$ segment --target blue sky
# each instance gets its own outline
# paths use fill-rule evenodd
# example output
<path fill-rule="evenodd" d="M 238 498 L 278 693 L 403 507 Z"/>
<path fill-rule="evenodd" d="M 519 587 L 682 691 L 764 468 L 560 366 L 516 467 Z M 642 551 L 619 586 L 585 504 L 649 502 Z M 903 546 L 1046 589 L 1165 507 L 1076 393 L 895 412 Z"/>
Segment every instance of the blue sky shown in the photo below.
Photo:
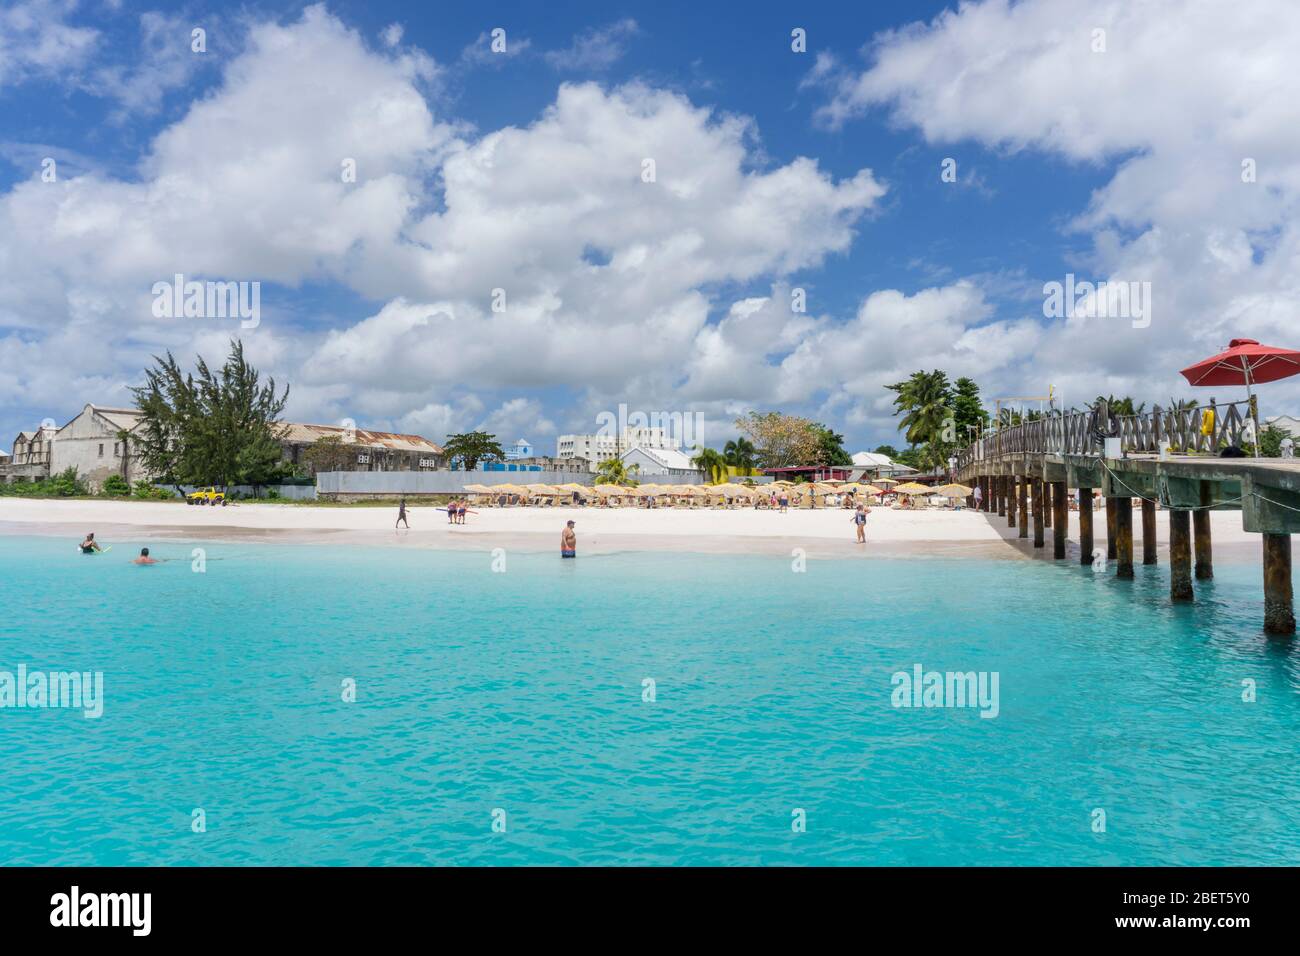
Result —
<path fill-rule="evenodd" d="M 0 286 L 0 429 L 7 437 L 48 417 L 63 423 L 87 401 L 120 405 L 150 353 L 215 356 L 238 333 L 259 365 L 294 386 L 290 417 L 414 431 L 440 441 L 448 431 L 482 427 L 552 450 L 555 433 L 593 430 L 597 414 L 623 403 L 652 412 L 703 411 L 710 445 L 731 438 L 733 417 L 749 408 L 779 408 L 827 421 L 856 449 L 898 441 L 883 385 L 922 367 L 975 376 L 989 396 L 1059 391 L 1076 404 L 1104 389 L 1164 402 L 1181 387 L 1175 371 L 1242 334 L 1285 345 L 1295 309 L 1296 134 L 1274 104 L 1296 92 L 1280 61 L 1297 24 L 1287 5 L 1153 3 L 1131 11 L 1046 0 L 1008 2 L 791 5 L 527 3 L 169 5 L 39 0 L 8 5 L 0 23 Z M 213 320 L 150 320 L 148 288 L 173 274 L 262 283 L 262 324 L 246 332 Z M 1151 283 L 1155 322 L 1044 318 L 1042 285 L 1066 276 Z M 625 164 L 651 148 L 662 151 L 654 199 Z M 352 151 L 364 156 L 356 187 L 327 182 L 331 168 Z M 494 318 L 484 302 L 498 284 L 512 297 L 511 316 Z M 1243 193 L 1241 157 L 1260 157 L 1259 180 Z M 1265 412 L 1294 411 L 1295 392 L 1282 385 Z M 807 290 L 808 313 L 790 315 L 789 289 Z M 493 28 L 506 30 L 506 55 L 486 49 Z M 58 182 L 40 181 L 44 157 L 58 162 Z M 190 51 L 192 28 L 206 29 L 207 52 Z M 807 53 L 791 51 L 791 29 L 806 29 Z M 956 160 L 956 183 L 940 179 L 944 158 Z"/>

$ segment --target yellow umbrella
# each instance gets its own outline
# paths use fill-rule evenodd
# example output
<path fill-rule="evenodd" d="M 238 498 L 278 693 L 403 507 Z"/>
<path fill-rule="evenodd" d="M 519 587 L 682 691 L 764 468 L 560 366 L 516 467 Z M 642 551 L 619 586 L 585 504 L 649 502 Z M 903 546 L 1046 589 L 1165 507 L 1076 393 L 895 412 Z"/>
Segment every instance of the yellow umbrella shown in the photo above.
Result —
<path fill-rule="evenodd" d="M 875 479 L 874 478 L 872 483 L 881 488 L 887 488 L 899 484 L 898 480 L 887 478 L 879 478 Z"/>
<path fill-rule="evenodd" d="M 892 489 L 895 493 L 912 495 L 929 493 L 932 490 L 928 487 L 917 482 L 907 482 Z"/>
<path fill-rule="evenodd" d="M 555 487 L 540 483 L 534 483 L 525 486 L 530 494 L 541 496 L 554 496 L 564 494 Z"/>
<path fill-rule="evenodd" d="M 874 495 L 879 493 L 882 489 L 872 484 L 858 482 L 854 482 L 843 486 L 840 490 L 843 492 L 851 492 L 857 494 L 863 494 Z"/>
<path fill-rule="evenodd" d="M 572 493 L 572 492 L 585 493 L 591 490 L 590 486 L 587 486 L 576 483 L 566 483 L 565 484 L 554 486 L 561 490 Z"/>
<path fill-rule="evenodd" d="M 492 490 L 487 486 L 480 484 L 468 484 L 462 487 L 464 491 L 471 494 L 490 494 Z"/>
<path fill-rule="evenodd" d="M 593 486 L 592 489 L 596 494 L 604 496 L 619 496 L 626 495 L 630 492 L 621 486 L 610 484 L 599 484 Z"/>
<path fill-rule="evenodd" d="M 961 498 L 969 496 L 973 493 L 973 489 L 960 483 L 949 483 L 933 489 L 934 493 L 945 497 L 954 498 Z"/>

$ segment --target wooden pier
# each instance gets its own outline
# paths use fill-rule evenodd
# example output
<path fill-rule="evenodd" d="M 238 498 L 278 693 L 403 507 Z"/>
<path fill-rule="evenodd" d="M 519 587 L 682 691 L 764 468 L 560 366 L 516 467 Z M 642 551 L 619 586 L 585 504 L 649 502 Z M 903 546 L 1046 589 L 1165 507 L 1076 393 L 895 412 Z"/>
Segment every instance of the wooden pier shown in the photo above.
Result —
<path fill-rule="evenodd" d="M 1255 418 L 1248 402 L 1150 412 L 1130 417 L 1111 417 L 1105 409 L 1059 413 L 993 432 L 957 453 L 955 479 L 983 488 L 983 509 L 1004 516 L 1023 539 L 1032 523 L 1034 548 L 1046 547 L 1046 527 L 1051 527 L 1054 560 L 1065 559 L 1068 528 L 1068 498 L 1073 488 L 1088 505 L 1080 508 L 1080 563 L 1094 562 L 1092 494 L 1097 489 L 1106 501 L 1107 555 L 1122 580 L 1134 577 L 1134 498 L 1141 501 L 1142 565 L 1156 565 L 1156 503 L 1169 514 L 1170 600 L 1177 602 L 1195 601 L 1195 582 L 1213 579 L 1213 563 L 1209 510 L 1241 511 L 1244 530 L 1262 535 L 1264 630 L 1273 636 L 1295 633 L 1290 534 L 1300 531 L 1300 460 L 1219 456 L 1224 448 L 1241 448 L 1245 423 Z"/>

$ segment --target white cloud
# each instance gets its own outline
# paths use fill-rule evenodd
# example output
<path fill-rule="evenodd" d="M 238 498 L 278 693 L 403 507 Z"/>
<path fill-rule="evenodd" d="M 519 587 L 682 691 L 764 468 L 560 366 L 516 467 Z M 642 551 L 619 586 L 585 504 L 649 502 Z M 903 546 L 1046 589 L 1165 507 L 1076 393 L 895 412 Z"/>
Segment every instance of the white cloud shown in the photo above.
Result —
<path fill-rule="evenodd" d="M 635 19 L 625 18 L 605 26 L 588 30 L 576 36 L 568 48 L 544 53 L 545 60 L 555 69 L 566 71 L 599 71 L 609 69 L 625 54 L 628 41 L 641 31 Z"/>
<path fill-rule="evenodd" d="M 76 0 L 27 0 L 0 8 L 0 87 L 33 78 L 50 78 L 64 70 L 80 67 L 96 46 L 99 35 L 97 30 L 70 25 L 68 18 L 76 9 Z"/>

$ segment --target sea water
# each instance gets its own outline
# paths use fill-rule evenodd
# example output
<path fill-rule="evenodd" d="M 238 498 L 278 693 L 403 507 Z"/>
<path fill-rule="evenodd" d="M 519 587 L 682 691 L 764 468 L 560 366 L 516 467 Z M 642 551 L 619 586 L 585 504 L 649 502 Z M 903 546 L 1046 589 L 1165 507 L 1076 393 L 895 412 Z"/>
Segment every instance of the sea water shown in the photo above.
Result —
<path fill-rule="evenodd" d="M 1300 864 L 1300 652 L 1263 636 L 1259 567 L 1221 564 L 1193 606 L 1170 606 L 1165 568 L 1137 568 L 1133 583 L 1063 564 L 966 558 L 829 560 L 657 553 L 585 555 L 573 562 L 542 554 L 200 542 L 148 542 L 165 564 L 132 566 L 139 544 L 120 540 L 110 555 L 81 556 L 71 540 L 0 536 L 0 671 L 101 673 L 102 715 L 55 706 L 0 708 L 0 864 L 358 864 Z M 997 715 L 973 706 L 899 706 L 897 675 L 917 670 L 997 675 Z"/>

